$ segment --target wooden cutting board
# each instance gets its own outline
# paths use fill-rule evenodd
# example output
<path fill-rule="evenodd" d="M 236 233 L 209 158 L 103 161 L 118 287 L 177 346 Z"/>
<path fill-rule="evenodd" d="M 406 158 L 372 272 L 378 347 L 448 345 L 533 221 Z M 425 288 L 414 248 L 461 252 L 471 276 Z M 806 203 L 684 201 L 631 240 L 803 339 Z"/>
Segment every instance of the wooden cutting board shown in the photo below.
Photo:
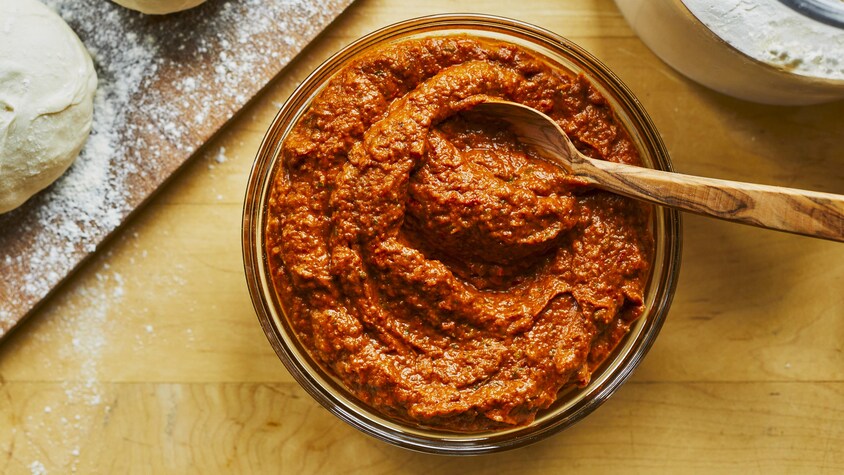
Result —
<path fill-rule="evenodd" d="M 167 16 L 147 16 L 125 9 L 105 0 L 43 0 L 66 20 L 93 55 L 99 78 L 91 136 L 73 166 L 53 185 L 16 210 L 0 216 L 0 339 L 23 320 L 158 188 L 302 50 L 321 31 L 354 0 L 210 0 L 199 8 Z"/>

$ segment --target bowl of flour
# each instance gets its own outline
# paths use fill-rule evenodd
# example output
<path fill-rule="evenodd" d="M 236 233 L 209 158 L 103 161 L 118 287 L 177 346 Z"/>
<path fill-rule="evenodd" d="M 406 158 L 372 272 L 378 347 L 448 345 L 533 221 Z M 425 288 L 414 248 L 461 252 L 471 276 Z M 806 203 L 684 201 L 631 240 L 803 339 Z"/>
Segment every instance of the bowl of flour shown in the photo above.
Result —
<path fill-rule="evenodd" d="M 654 53 L 679 72 L 702 85 L 731 96 L 760 103 L 782 105 L 801 105 L 821 103 L 844 99 L 844 0 L 616 0 L 617 5 L 633 29 Z"/>

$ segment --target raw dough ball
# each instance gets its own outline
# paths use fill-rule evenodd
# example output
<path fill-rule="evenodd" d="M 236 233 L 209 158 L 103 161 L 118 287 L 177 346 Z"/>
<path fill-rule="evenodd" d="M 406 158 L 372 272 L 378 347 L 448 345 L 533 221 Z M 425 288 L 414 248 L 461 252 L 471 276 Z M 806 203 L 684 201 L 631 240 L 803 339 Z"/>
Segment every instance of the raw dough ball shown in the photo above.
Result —
<path fill-rule="evenodd" d="M 97 84 L 97 78 L 91 58 L 81 41 L 60 17 L 37 0 L 0 0 L 0 214 L 16 208 L 33 195 L 53 182 L 72 164 L 86 140 L 91 128 L 93 112 L 93 99 Z"/>
<path fill-rule="evenodd" d="M 207 0 L 114 0 L 114 2 L 127 8 L 139 11 L 148 14 L 168 14 L 184 10 L 195 7 L 205 2 Z"/>

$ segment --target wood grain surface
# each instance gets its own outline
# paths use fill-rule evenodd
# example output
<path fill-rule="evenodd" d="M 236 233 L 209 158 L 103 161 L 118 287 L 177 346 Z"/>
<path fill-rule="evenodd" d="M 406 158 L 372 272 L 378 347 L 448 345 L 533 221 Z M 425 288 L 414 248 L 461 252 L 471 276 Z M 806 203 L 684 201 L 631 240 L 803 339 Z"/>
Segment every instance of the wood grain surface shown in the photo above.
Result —
<path fill-rule="evenodd" d="M 357 432 L 322 409 L 293 380 L 271 351 L 251 307 L 242 271 L 240 236 L 242 198 L 248 171 L 267 125 L 296 84 L 334 51 L 370 30 L 404 18 L 448 11 L 476 11 L 516 17 L 566 35 L 601 59 L 633 90 L 653 118 L 680 172 L 838 193 L 844 192 L 844 103 L 792 108 L 761 106 L 728 98 L 691 83 L 661 63 L 633 34 L 610 0 L 539 0 L 518 5 L 498 0 L 406 2 L 395 0 L 359 0 L 325 31 L 281 76 L 231 123 L 91 260 L 0 346 L 0 428 L 0 473 L 251 473 L 330 474 L 338 473 L 555 474 L 572 471 L 603 473 L 842 473 L 844 461 L 844 246 L 834 243 L 686 215 L 682 271 L 677 294 L 661 335 L 637 372 L 608 402 L 573 428 L 530 447 L 496 455 L 456 458 L 421 455 L 392 447 Z"/>

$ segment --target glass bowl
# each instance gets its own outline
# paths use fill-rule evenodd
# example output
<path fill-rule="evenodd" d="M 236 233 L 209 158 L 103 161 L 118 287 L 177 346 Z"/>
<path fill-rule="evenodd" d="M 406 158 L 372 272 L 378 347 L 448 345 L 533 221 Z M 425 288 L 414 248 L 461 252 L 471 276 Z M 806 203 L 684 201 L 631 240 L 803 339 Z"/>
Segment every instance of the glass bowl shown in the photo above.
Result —
<path fill-rule="evenodd" d="M 651 218 L 655 244 L 652 272 L 645 294 L 646 311 L 634 324 L 603 365 L 596 369 L 588 386 L 566 390 L 551 407 L 539 412 L 535 420 L 528 425 L 508 429 L 466 433 L 429 429 L 388 417 L 359 401 L 335 378 L 314 361 L 298 340 L 283 310 L 269 274 L 264 239 L 267 204 L 273 176 L 279 160 L 281 143 L 327 81 L 348 62 L 370 48 L 392 42 L 429 36 L 460 34 L 511 42 L 545 56 L 549 61 L 574 73 L 583 73 L 606 98 L 633 140 L 645 166 L 672 171 L 668 154 L 653 124 L 640 103 L 610 70 L 591 55 L 570 41 L 549 31 L 515 20 L 485 15 L 438 15 L 404 21 L 366 35 L 332 56 L 304 80 L 279 111 L 262 142 L 249 177 L 245 198 L 242 230 L 244 266 L 251 298 L 261 325 L 271 345 L 287 369 L 309 394 L 333 414 L 365 433 L 392 444 L 417 451 L 442 454 L 477 454 L 505 450 L 535 442 L 572 425 L 593 411 L 617 390 L 639 364 L 653 343 L 664 321 L 675 290 L 679 269 L 681 242 L 681 226 L 678 212 L 655 207 Z"/>

